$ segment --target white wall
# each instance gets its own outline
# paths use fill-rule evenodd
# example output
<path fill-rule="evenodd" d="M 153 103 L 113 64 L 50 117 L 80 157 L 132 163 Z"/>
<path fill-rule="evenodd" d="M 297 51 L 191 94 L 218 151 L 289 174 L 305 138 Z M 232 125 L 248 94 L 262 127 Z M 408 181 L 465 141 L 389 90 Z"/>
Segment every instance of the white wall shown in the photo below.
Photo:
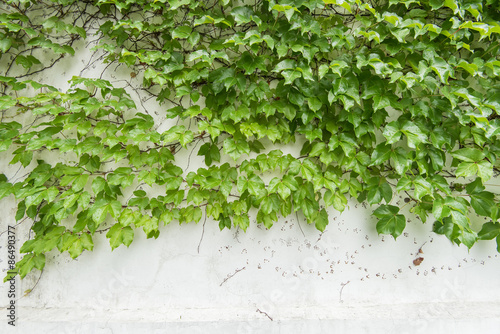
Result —
<path fill-rule="evenodd" d="M 452 246 L 445 238 L 429 233 L 430 226 L 415 222 L 409 224 L 407 233 L 395 242 L 392 238 L 376 236 L 374 221 L 366 216 L 367 210 L 354 208 L 335 219 L 322 235 L 313 228 L 293 218 L 274 226 L 269 232 L 252 225 L 246 234 L 227 230 L 220 232 L 214 222 L 208 221 L 204 224 L 164 227 L 158 240 L 148 240 L 140 233 L 129 249 L 121 247 L 112 252 L 104 236 L 97 238 L 94 253 L 86 252 L 74 262 L 65 255 L 50 255 L 43 274 L 34 291 L 18 300 L 18 333 L 136 333 L 140 329 L 158 333 L 230 333 L 287 333 L 326 332 L 333 328 L 351 333 L 382 332 L 396 333 L 451 332 L 464 333 L 474 328 L 476 332 L 493 333 L 500 323 L 500 287 L 497 283 L 500 262 L 492 243 L 477 245 L 469 254 L 464 247 Z M 30 289 L 40 276 L 37 272 L 17 284 L 18 293 Z M 412 263 L 423 243 L 422 265 L 416 267 Z M 1 291 L 2 305 L 6 305 L 6 291 Z M 2 227 L 9 222 L 2 218 Z M 6 244 L 3 234 L 1 244 Z"/>
<path fill-rule="evenodd" d="M 294 215 L 278 223 L 269 231 L 252 224 L 246 233 L 234 230 L 220 232 L 216 222 L 209 221 L 180 226 L 173 224 L 162 228 L 158 240 L 146 240 L 142 232 L 137 229 L 135 240 L 128 249 L 123 246 L 112 252 L 103 234 L 95 239 L 95 252 L 86 252 L 75 261 L 54 252 L 48 258 L 43 275 L 36 271 L 17 283 L 18 295 L 36 285 L 31 293 L 17 300 L 17 327 L 7 326 L 7 284 L 0 285 L 0 333 L 361 333 L 497 333 L 500 323 L 500 287 L 498 280 L 500 261 L 493 242 L 479 243 L 469 253 L 464 246 L 453 246 L 445 237 L 432 234 L 432 222 L 409 221 L 405 233 L 395 241 L 391 236 L 378 236 L 375 230 L 375 220 L 369 217 L 371 210 L 352 204 L 350 209 L 342 214 L 331 212 L 332 220 L 323 235 Z M 57 67 L 57 75 L 46 73 L 41 79 L 57 78 L 61 89 L 72 75 L 78 75 L 83 67 L 82 61 L 66 60 Z M 11 197 L 1 202 L 0 233 L 15 222 L 16 203 Z M 17 250 L 26 239 L 30 221 L 16 227 Z M 0 236 L 0 257 L 2 270 L 6 269 L 7 237 L 5 233 Z M 0 162 L 0 169 L 11 178 L 18 169 L 3 158 Z M 420 255 L 425 259 L 418 267 L 412 263 Z M 153 112 L 164 110 L 150 103 L 148 109 Z M 101 73 L 94 69 L 83 74 Z M 133 84 L 139 85 L 141 80 L 139 76 Z"/>

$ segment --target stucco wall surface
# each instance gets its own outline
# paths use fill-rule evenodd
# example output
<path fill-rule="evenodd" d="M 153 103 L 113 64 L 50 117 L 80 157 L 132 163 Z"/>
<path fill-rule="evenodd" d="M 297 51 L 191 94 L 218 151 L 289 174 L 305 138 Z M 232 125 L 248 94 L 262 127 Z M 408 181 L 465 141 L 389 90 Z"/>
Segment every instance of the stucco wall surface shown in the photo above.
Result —
<path fill-rule="evenodd" d="M 141 331 L 159 333 L 312 333 L 321 332 L 372 333 L 476 332 L 495 333 L 500 323 L 500 288 L 497 284 L 499 260 L 491 243 L 479 246 L 469 252 L 463 247 L 453 246 L 445 239 L 426 231 L 429 226 L 410 222 L 407 233 L 396 241 L 376 234 L 373 221 L 363 207 L 353 208 L 336 218 L 323 234 L 295 219 L 289 219 L 266 231 L 254 225 L 245 234 L 237 231 L 220 231 L 214 222 L 180 226 L 172 225 L 165 227 L 157 240 L 148 240 L 140 233 L 129 249 L 122 247 L 112 252 L 104 236 L 97 238 L 94 253 L 87 252 L 74 261 L 61 254 L 50 256 L 43 274 L 36 273 L 17 283 L 17 291 L 23 292 L 37 284 L 33 291 L 17 301 L 18 320 L 16 329 L 7 326 L 4 317 L 2 332 L 35 333 L 136 333 Z M 5 287 L 1 291 L 2 305 L 7 305 Z M 416 256 L 425 258 L 419 266 L 412 264 Z M 6 210 L 11 216 L 14 210 Z"/>
<path fill-rule="evenodd" d="M 469 252 L 465 246 L 455 247 L 444 237 L 432 233 L 432 222 L 408 221 L 405 233 L 396 240 L 389 236 L 378 236 L 370 209 L 350 202 L 350 208 L 341 214 L 332 211 L 330 224 L 323 234 L 306 224 L 302 216 L 294 215 L 283 219 L 269 231 L 253 223 L 245 233 L 236 229 L 220 231 L 216 222 L 209 220 L 180 226 L 173 223 L 161 228 L 160 238 L 147 240 L 141 231 L 137 229 L 134 241 L 128 249 L 122 246 L 112 252 L 104 234 L 95 238 L 95 249 L 72 261 L 66 254 L 50 253 L 43 273 L 35 271 L 22 280 L 17 280 L 17 327 L 7 326 L 8 285 L 0 285 L 0 333 L 498 333 L 500 326 L 500 260 L 493 242 L 479 243 Z M 93 67 L 91 54 L 84 51 L 86 45 L 80 45 L 81 60 L 64 60 L 50 73 L 44 73 L 38 80 L 47 80 L 64 89 L 72 75 L 92 76 L 101 73 L 101 69 Z M 115 69 L 107 75 L 113 84 L 126 86 L 132 97 L 143 102 L 137 108 L 154 115 L 161 126 L 163 107 L 156 106 L 154 101 L 144 101 L 133 88 L 141 83 L 140 73 L 127 87 L 123 82 L 128 72 Z M 5 274 L 7 250 L 7 225 L 15 225 L 16 204 L 12 197 L 1 201 L 0 230 L 0 266 Z M 28 236 L 30 222 L 16 226 L 17 251 Z M 10 178 L 21 177 L 18 167 L 1 160 L 0 169 Z M 404 205 L 403 197 L 393 201 L 393 205 Z M 196 169 L 199 165 L 194 160 L 186 169 Z M 413 261 L 420 257 L 424 260 L 417 266 Z M 188 157 L 180 156 L 175 159 L 181 163 Z"/>

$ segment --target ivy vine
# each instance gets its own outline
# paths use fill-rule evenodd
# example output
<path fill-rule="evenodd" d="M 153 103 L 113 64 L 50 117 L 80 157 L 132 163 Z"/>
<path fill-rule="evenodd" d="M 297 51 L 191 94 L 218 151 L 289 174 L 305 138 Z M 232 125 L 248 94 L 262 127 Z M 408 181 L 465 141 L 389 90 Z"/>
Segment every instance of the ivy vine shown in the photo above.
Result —
<path fill-rule="evenodd" d="M 280 218 L 299 212 L 321 232 L 329 225 L 327 207 L 343 212 L 350 199 L 376 206 L 377 232 L 398 237 L 405 230 L 406 218 L 392 200 L 399 193 L 404 195 L 412 213 L 424 223 L 432 216 L 433 231 L 469 248 L 477 241 L 496 239 L 500 252 L 499 196 L 487 182 L 499 175 L 500 93 L 500 2 L 496 0 L 375 0 L 364 2 L 357 0 L 85 0 L 13 0 L 0 3 L 1 97 L 0 148 L 2 159 L 26 169 L 25 177 L 0 174 L 0 198 L 12 195 L 18 200 L 16 219 L 31 221 L 33 236 L 19 249 L 25 255 L 7 275 L 25 277 L 33 268 L 44 269 L 46 253 L 56 248 L 74 258 L 94 248 L 93 237 L 105 232 L 112 248 L 130 245 L 138 227 L 150 238 L 158 238 L 161 224 L 196 222 L 207 218 L 218 222 L 220 228 L 248 229 L 251 215 L 267 229 Z M 112 65 L 142 81 L 141 93 L 158 100 L 161 116 L 172 120 L 170 126 L 160 132 L 157 118 L 146 110 L 140 113 L 128 87 L 118 87 L 107 77 L 72 77 L 68 91 L 34 80 L 36 74 L 58 66 L 62 59 L 75 55 L 75 45 L 92 40 L 107 71 Z M 177 156 L 194 150 L 207 166 L 189 172 Z M 300 144 L 300 155 L 285 154 L 279 148 Z M 480 227 L 470 223 L 474 213 L 485 218 Z"/>

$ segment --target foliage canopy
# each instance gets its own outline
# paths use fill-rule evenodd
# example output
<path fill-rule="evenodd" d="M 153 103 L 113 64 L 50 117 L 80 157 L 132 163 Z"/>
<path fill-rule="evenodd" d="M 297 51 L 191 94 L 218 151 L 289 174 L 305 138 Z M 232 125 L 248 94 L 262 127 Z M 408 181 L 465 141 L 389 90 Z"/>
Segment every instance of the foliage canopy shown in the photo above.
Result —
<path fill-rule="evenodd" d="M 435 232 L 469 248 L 478 240 L 496 239 L 500 251 L 499 195 L 486 189 L 488 181 L 498 174 L 500 150 L 500 2 L 492 0 L 386 0 L 362 2 L 358 0 L 245 0 L 153 0 L 20 0 L 0 4 L 1 97 L 0 150 L 3 158 L 28 170 L 26 176 L 16 182 L 0 174 L 0 198 L 12 195 L 19 201 L 16 220 L 31 219 L 34 236 L 21 247 L 24 256 L 8 274 L 24 276 L 34 268 L 43 269 L 46 253 L 56 248 L 76 258 L 85 250 L 92 250 L 94 234 L 105 231 L 112 248 L 132 243 L 136 228 L 142 228 L 148 237 L 158 238 L 160 223 L 200 221 L 204 216 L 218 221 L 221 229 L 235 227 L 246 230 L 250 223 L 249 212 L 255 212 L 257 222 L 269 229 L 278 218 L 300 211 L 308 222 L 322 232 L 328 224 L 327 206 L 343 212 L 350 197 L 374 206 L 378 232 L 398 237 L 405 229 L 406 219 L 398 206 L 391 204 L 397 193 L 404 193 L 412 212 L 424 222 L 432 214 Z M 57 66 L 60 61 L 75 54 L 75 46 L 91 39 L 107 70 L 111 65 L 129 68 L 133 78 L 143 79 L 141 91 L 162 104 L 161 116 L 178 122 L 161 132 L 153 115 L 138 111 L 129 91 L 102 78 L 73 77 L 66 92 L 32 78 Z M 195 150 L 207 166 L 188 173 L 175 158 L 180 151 Z M 283 153 L 276 145 L 303 145 L 299 157 Z M 62 162 L 42 160 L 49 150 L 72 156 Z M 486 217 L 484 225 L 474 229 L 470 218 L 474 214 Z"/>

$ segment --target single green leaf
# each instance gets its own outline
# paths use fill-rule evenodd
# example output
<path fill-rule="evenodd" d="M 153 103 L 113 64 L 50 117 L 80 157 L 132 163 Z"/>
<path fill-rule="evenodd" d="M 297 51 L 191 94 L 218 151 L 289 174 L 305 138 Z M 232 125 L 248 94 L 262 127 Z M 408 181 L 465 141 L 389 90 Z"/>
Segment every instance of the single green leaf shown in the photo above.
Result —
<path fill-rule="evenodd" d="M 30 272 L 35 268 L 39 269 L 40 271 L 44 269 L 45 263 L 45 255 L 43 254 L 37 254 L 32 253 L 25 255 L 16 265 L 20 277 L 23 278 Z"/>
<path fill-rule="evenodd" d="M 500 223 L 496 222 L 490 222 L 483 224 L 483 225 L 481 229 L 479 233 L 478 231 L 478 239 L 481 240 L 491 240 L 498 237 L 500 234 Z"/>
<path fill-rule="evenodd" d="M 114 224 L 107 233 L 106 236 L 110 240 L 110 244 L 112 249 L 113 250 L 122 244 L 128 247 L 132 242 L 134 237 L 134 233 L 133 229 L 129 226 L 125 226 L 125 227 L 120 224 Z"/>
<path fill-rule="evenodd" d="M 324 232 L 325 229 L 329 222 L 328 215 L 325 209 L 324 208 L 320 211 L 318 212 L 315 218 L 315 225 L 316 229 L 322 232 Z"/>
<path fill-rule="evenodd" d="M 463 148 L 461 149 L 460 149 L 450 153 L 453 157 L 459 160 L 469 162 L 478 162 L 485 158 L 485 155 L 481 150 L 473 148 Z"/>
<path fill-rule="evenodd" d="M 172 38 L 177 39 L 185 39 L 189 38 L 192 32 L 192 28 L 189 26 L 179 26 L 172 31 Z"/>
<path fill-rule="evenodd" d="M 379 234 L 388 234 L 392 235 L 395 239 L 402 234 L 403 231 L 406 226 L 406 220 L 404 215 L 398 214 L 400 208 L 390 205 L 383 205 L 378 208 L 373 213 L 379 220 L 376 227 Z"/>
<path fill-rule="evenodd" d="M 496 206 L 493 193 L 485 191 L 475 193 L 471 195 L 471 206 L 473 207 L 477 214 L 489 217 L 495 219 L 498 217 L 492 217 L 492 213 L 496 213 Z"/>
<path fill-rule="evenodd" d="M 384 143 L 380 143 L 382 144 L 377 145 L 371 156 L 371 158 L 372 162 L 371 162 L 370 166 L 379 165 L 383 163 L 389 159 L 391 154 L 391 146 Z"/>

